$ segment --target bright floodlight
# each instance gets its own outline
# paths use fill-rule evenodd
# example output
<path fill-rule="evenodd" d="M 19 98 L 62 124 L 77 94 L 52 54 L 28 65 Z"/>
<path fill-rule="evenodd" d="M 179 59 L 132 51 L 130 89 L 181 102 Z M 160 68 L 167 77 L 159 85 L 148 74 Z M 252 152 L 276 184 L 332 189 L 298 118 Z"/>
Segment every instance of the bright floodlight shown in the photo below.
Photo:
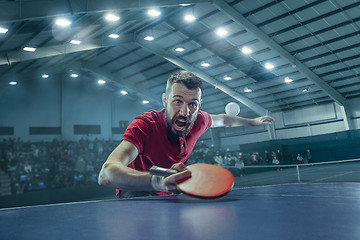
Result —
<path fill-rule="evenodd" d="M 253 91 L 252 90 L 252 89 L 246 87 L 244 90 L 244 92 L 248 93 Z"/>
<path fill-rule="evenodd" d="M 64 27 L 70 26 L 72 22 L 64 18 L 60 18 L 58 19 L 57 19 L 55 23 L 56 23 L 56 25 Z"/>
<path fill-rule="evenodd" d="M 123 90 L 119 92 L 123 95 L 127 95 L 129 93 L 127 91 Z"/>
<path fill-rule="evenodd" d="M 144 104 L 148 104 L 150 102 L 147 100 L 143 100 L 142 103 Z"/>
<path fill-rule="evenodd" d="M 16 81 L 12 81 L 8 83 L 11 85 L 16 85 L 18 83 Z"/>
<path fill-rule="evenodd" d="M 196 20 L 196 17 L 190 14 L 188 14 L 184 16 L 185 21 L 190 22 L 192 22 Z"/>
<path fill-rule="evenodd" d="M 274 64 L 273 66 L 272 64 L 267 62 L 266 64 L 265 62 L 265 68 L 270 70 L 274 68 Z"/>
<path fill-rule="evenodd" d="M 176 50 L 175 51 L 179 52 L 183 52 L 185 49 L 183 47 L 179 47 L 174 49 Z"/>
<path fill-rule="evenodd" d="M 73 39 L 73 40 L 70 41 L 71 45 L 72 44 L 78 45 L 82 43 L 82 41 Z"/>
<path fill-rule="evenodd" d="M 99 81 L 98 79 L 98 84 L 101 85 L 105 84 L 107 82 L 104 80 L 100 79 Z"/>
<path fill-rule="evenodd" d="M 253 53 L 251 52 L 253 51 L 249 48 L 245 46 L 241 49 L 242 53 L 247 54 Z"/>
<path fill-rule="evenodd" d="M 223 37 L 227 35 L 228 33 L 229 32 L 225 29 L 223 28 L 219 28 L 216 30 L 216 34 L 221 37 Z"/>
<path fill-rule="evenodd" d="M 119 38 L 119 35 L 117 34 L 111 34 L 107 36 L 110 38 L 116 39 Z"/>
<path fill-rule="evenodd" d="M 49 77 L 49 75 L 47 74 L 43 74 L 42 77 L 43 78 L 45 79 Z"/>
<path fill-rule="evenodd" d="M 37 51 L 35 50 L 37 49 L 33 47 L 29 47 L 27 46 L 23 48 L 24 51 L 33 52 Z"/>
<path fill-rule="evenodd" d="M 210 65 L 210 64 L 206 62 L 202 62 L 201 65 L 203 67 L 209 67 Z"/>
<path fill-rule="evenodd" d="M 109 21 L 115 22 L 119 20 L 121 18 L 119 16 L 112 14 L 107 14 L 105 17 L 106 20 Z"/>
<path fill-rule="evenodd" d="M 161 12 L 155 9 L 149 9 L 151 10 L 147 10 L 149 11 L 147 12 L 149 16 L 153 17 L 157 17 L 160 16 L 161 13 L 159 13 Z"/>
<path fill-rule="evenodd" d="M 290 83 L 293 82 L 293 79 L 289 78 L 290 77 L 285 77 L 284 80 L 286 83 Z"/>
<path fill-rule="evenodd" d="M 224 80 L 228 81 L 233 79 L 231 78 L 233 77 L 231 77 L 227 75 L 225 75 L 224 78 Z"/>
<path fill-rule="evenodd" d="M 75 73 L 71 73 L 73 74 L 69 75 L 73 78 L 77 78 L 79 75 Z"/>
<path fill-rule="evenodd" d="M 5 34 L 8 30 L 8 29 L 0 27 L 0 33 L 1 33 Z"/>
<path fill-rule="evenodd" d="M 153 36 L 146 36 L 144 39 L 144 40 L 151 41 L 155 39 Z"/>

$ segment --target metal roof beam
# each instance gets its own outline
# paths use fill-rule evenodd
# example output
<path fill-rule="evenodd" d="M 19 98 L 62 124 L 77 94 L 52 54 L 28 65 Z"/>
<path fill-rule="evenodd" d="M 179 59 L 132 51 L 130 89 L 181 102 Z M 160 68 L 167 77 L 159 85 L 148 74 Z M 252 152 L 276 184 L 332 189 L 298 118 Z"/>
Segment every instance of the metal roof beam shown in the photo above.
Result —
<path fill-rule="evenodd" d="M 91 13 L 121 10 L 138 9 L 153 7 L 171 7 L 178 6 L 181 4 L 193 4 L 205 2 L 211 2 L 211 0 L 151 0 L 153 1 L 145 0 L 101 0 L 60 0 L 54 1 L 49 0 L 45 1 L 0 1 L 0 22 L 9 22 L 43 18 L 64 15 L 70 15 L 86 13 Z"/>
<path fill-rule="evenodd" d="M 293 65 L 305 76 L 316 84 L 320 88 L 330 97 L 336 102 L 342 106 L 346 106 L 346 98 L 329 85 L 313 72 L 305 65 L 299 61 L 292 55 L 283 48 L 262 31 L 254 25 L 243 16 L 235 9 L 223 0 L 213 0 L 214 5 L 222 12 L 232 19 L 233 21 L 242 26 L 246 28 L 245 29 L 253 34 L 281 56 Z"/>
<path fill-rule="evenodd" d="M 129 83 L 123 84 L 119 82 L 119 75 L 113 74 L 104 69 L 97 66 L 96 65 L 89 62 L 83 62 L 80 68 L 83 70 L 89 71 L 98 76 L 104 78 L 108 81 L 112 83 L 117 87 L 120 88 L 118 89 L 124 88 L 136 94 L 146 98 L 146 99 L 150 100 L 150 104 L 160 109 L 163 108 L 162 102 L 161 100 L 161 96 L 155 97 L 150 95 L 149 92 L 150 91 L 142 90 L 134 85 Z"/>
<path fill-rule="evenodd" d="M 194 67 L 185 61 L 178 58 L 167 52 L 161 48 L 157 46 L 152 42 L 151 44 L 140 40 L 136 42 L 141 46 L 157 55 L 162 57 L 168 61 L 178 66 L 183 69 L 191 72 L 202 79 L 233 98 L 237 100 L 252 110 L 257 114 L 261 116 L 270 114 L 268 110 L 257 104 L 239 93 L 235 91 L 231 88 L 214 79 L 213 78 L 197 68 Z"/>
<path fill-rule="evenodd" d="M 18 51 L 14 51 L 6 53 L 0 53 L 0 65 L 11 65 L 12 63 L 38 59 L 48 57 L 52 57 L 64 54 L 68 54 L 71 53 L 91 50 L 115 46 L 124 43 L 133 42 L 133 34 L 126 35 L 122 35 L 120 40 L 115 42 L 117 44 L 111 43 L 113 44 L 104 44 L 104 41 L 100 40 L 94 41 L 91 43 L 83 43 L 79 45 L 70 44 L 70 43 L 63 44 L 44 47 L 39 48 L 34 52 L 26 52 L 22 50 Z"/>

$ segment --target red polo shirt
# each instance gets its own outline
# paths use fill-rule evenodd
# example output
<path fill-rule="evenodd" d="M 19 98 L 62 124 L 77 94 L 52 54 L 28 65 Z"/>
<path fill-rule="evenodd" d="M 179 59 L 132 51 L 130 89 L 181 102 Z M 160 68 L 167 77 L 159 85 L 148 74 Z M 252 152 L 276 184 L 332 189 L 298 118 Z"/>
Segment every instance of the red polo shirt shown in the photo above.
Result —
<path fill-rule="evenodd" d="M 137 147 L 139 154 L 133 162 L 129 164 L 131 168 L 142 171 L 147 171 L 154 165 L 166 168 L 170 168 L 174 163 L 182 162 L 186 164 L 194 147 L 196 142 L 203 133 L 210 128 L 212 122 L 209 114 L 199 109 L 197 118 L 189 134 L 184 137 L 177 137 L 173 135 L 167 130 L 165 122 L 165 108 L 160 111 L 150 110 L 135 118 L 125 131 L 123 139 L 132 142 Z"/>

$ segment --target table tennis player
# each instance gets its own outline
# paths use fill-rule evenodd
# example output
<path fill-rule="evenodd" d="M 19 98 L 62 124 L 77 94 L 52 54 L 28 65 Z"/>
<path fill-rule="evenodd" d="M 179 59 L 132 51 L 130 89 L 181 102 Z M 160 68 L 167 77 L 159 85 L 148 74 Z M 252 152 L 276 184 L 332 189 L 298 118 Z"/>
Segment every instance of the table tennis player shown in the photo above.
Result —
<path fill-rule="evenodd" d="M 167 79 L 166 91 L 162 96 L 164 108 L 159 111 L 151 110 L 136 117 L 130 124 L 126 130 L 120 143 L 112 152 L 104 164 L 100 172 L 98 181 L 100 185 L 118 188 L 117 193 L 119 197 L 124 197 L 148 195 L 155 193 L 177 191 L 176 182 L 192 175 L 186 167 L 187 162 L 198 138 L 210 128 L 221 127 L 232 127 L 248 125 L 255 126 L 264 126 L 269 125 L 273 122 L 273 118 L 268 116 L 264 116 L 253 119 L 248 119 L 236 116 L 229 116 L 225 114 L 213 115 L 203 111 L 199 110 L 202 103 L 202 80 L 190 72 L 186 71 L 181 71 L 173 74 Z M 154 165 L 165 168 L 170 168 L 179 171 L 179 173 L 164 177 L 149 174 L 149 169 Z"/>

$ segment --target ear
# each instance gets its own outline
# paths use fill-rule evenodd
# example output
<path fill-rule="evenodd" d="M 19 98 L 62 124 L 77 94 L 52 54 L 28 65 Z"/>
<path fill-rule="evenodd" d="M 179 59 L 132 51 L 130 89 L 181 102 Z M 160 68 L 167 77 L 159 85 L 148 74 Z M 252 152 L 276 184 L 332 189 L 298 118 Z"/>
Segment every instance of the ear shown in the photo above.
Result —
<path fill-rule="evenodd" d="M 167 97 L 166 98 L 166 93 L 164 93 L 163 92 L 162 97 L 163 106 L 166 107 Z"/>

